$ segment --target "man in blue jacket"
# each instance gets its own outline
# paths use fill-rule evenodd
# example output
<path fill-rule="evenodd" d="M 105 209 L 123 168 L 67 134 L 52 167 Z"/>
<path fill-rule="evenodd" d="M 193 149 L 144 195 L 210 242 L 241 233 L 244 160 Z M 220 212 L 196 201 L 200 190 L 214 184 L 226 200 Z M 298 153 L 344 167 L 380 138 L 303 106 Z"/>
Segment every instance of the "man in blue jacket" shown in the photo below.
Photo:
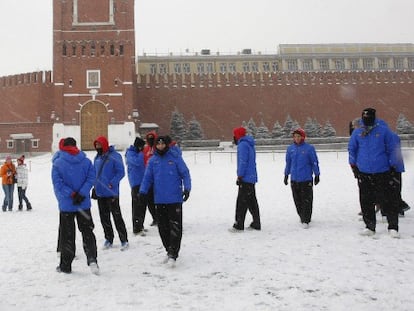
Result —
<path fill-rule="evenodd" d="M 388 230 L 391 237 L 395 238 L 399 238 L 398 227 L 398 187 L 396 187 L 393 175 L 398 165 L 396 154 L 396 148 L 398 148 L 398 144 L 393 133 L 383 121 L 376 118 L 376 110 L 373 108 L 367 108 L 362 111 L 362 126 L 354 130 L 351 136 L 348 147 L 349 157 L 349 162 L 355 176 L 358 180 L 359 188 L 359 198 L 364 222 L 366 227 L 360 234 L 368 237 L 375 235 L 376 222 L 375 204 L 379 204 L 382 210 L 387 217 L 388 223 Z"/>
<path fill-rule="evenodd" d="M 94 169 L 91 162 L 86 156 L 86 154 L 77 148 L 75 139 L 69 137 L 65 139 L 60 147 L 59 156 L 53 163 L 52 170 L 52 179 L 55 195 L 58 201 L 60 213 L 59 235 L 60 249 L 61 254 L 59 266 L 57 268 L 57 272 L 71 273 L 72 269 L 72 264 L 75 254 L 75 224 L 74 219 L 76 218 L 83 240 L 83 247 L 86 255 L 87 263 L 93 274 L 99 274 L 99 269 L 97 263 L 97 254 L 96 239 L 93 232 L 94 226 L 90 209 L 91 208 L 90 191 L 95 179 Z"/>
<path fill-rule="evenodd" d="M 163 245 L 167 252 L 167 256 L 163 262 L 173 267 L 179 254 L 182 236 L 182 203 L 188 200 L 191 189 L 191 180 L 189 171 L 181 155 L 175 149 L 170 149 L 168 144 L 169 140 L 166 136 L 158 136 L 155 141 L 155 153 L 149 160 L 140 189 L 140 198 L 145 202 L 149 191 L 153 186 L 159 232 Z"/>
<path fill-rule="evenodd" d="M 124 166 L 122 156 L 117 152 L 113 146 L 109 146 L 108 140 L 103 136 L 99 136 L 94 142 L 94 146 L 97 152 L 94 162 L 96 177 L 94 188 L 97 196 L 100 217 L 105 236 L 104 249 L 111 248 L 113 244 L 114 234 L 110 216 L 112 215 L 121 243 L 121 251 L 125 250 L 129 247 L 126 227 L 121 212 L 119 202 L 119 187 L 121 179 L 125 176 Z"/>
<path fill-rule="evenodd" d="M 131 188 L 132 210 L 132 215 L 133 233 L 137 235 L 138 234 L 145 236 L 144 225 L 146 210 L 146 206 L 142 204 L 139 199 L 139 191 L 145 170 L 144 156 L 143 149 L 145 141 L 139 137 L 136 137 L 133 145 L 129 147 L 126 151 L 125 157 L 126 161 L 127 169 L 128 180 Z"/>
<path fill-rule="evenodd" d="M 237 177 L 236 184 L 238 187 L 238 194 L 236 203 L 235 222 L 233 226 L 230 230 L 232 232 L 239 232 L 244 230 L 244 225 L 247 209 L 251 213 L 253 220 L 248 229 L 261 230 L 261 225 L 259 208 L 256 196 L 255 185 L 258 180 L 257 175 L 255 142 L 252 136 L 246 136 L 246 130 L 244 127 L 240 127 L 233 130 L 234 143 L 237 145 Z"/>
<path fill-rule="evenodd" d="M 293 131 L 293 139 L 294 143 L 287 148 L 286 157 L 286 164 L 284 172 L 284 184 L 288 186 L 288 176 L 291 175 L 291 185 L 292 193 L 297 212 L 300 218 L 303 228 L 305 229 L 309 228 L 309 224 L 311 221 L 313 206 L 313 184 L 318 185 L 320 178 L 320 173 L 317 155 L 314 146 L 311 145 L 305 142 L 306 134 L 304 130 L 300 128 Z"/>

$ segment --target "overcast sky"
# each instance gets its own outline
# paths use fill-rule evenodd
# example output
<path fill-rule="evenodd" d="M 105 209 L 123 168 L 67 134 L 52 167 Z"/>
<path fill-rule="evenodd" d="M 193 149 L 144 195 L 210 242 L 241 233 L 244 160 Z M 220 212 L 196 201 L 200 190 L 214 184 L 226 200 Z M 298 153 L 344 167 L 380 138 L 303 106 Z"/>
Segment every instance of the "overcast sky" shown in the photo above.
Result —
<path fill-rule="evenodd" d="M 250 48 L 255 52 L 276 52 L 278 44 L 329 43 L 414 43 L 414 0 L 253 0 L 135 0 L 135 21 L 137 54 L 148 53 L 186 52 L 195 52 L 205 48 L 215 51 L 235 53 L 245 48 Z M 40 70 L 52 70 L 52 0 L 0 0 L 0 76 Z"/>

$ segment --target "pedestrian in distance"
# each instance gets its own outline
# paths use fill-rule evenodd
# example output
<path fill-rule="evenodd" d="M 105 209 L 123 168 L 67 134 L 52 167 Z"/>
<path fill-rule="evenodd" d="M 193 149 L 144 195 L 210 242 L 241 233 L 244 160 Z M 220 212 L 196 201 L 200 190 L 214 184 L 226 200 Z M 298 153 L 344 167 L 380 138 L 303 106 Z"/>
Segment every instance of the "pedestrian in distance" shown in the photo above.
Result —
<path fill-rule="evenodd" d="M 125 156 L 127 168 L 127 174 L 129 183 L 131 188 L 132 210 L 132 216 L 133 234 L 145 236 L 145 230 L 144 225 L 146 210 L 146 205 L 142 204 L 139 199 L 139 191 L 142 180 L 144 175 L 145 169 L 144 157 L 143 148 L 145 144 L 145 141 L 139 137 L 136 137 L 133 145 L 130 146 L 127 150 Z"/>
<path fill-rule="evenodd" d="M 23 201 L 25 202 L 27 211 L 33 210 L 30 202 L 26 195 L 26 191 L 28 186 L 28 169 L 25 163 L 24 164 L 25 158 L 24 154 L 22 156 L 17 159 L 17 164 L 18 164 L 16 169 L 17 175 L 17 176 L 18 198 L 19 202 L 18 210 L 21 211 L 23 210 Z"/>
<path fill-rule="evenodd" d="M 153 186 L 154 192 L 154 199 L 156 206 L 159 233 L 164 247 L 167 253 L 163 263 L 167 263 L 169 266 L 174 267 L 180 251 L 183 227 L 182 224 L 182 208 L 183 202 L 187 201 L 189 197 L 191 189 L 191 180 L 189 170 L 181 155 L 175 150 L 169 148 L 168 141 L 165 136 L 158 136 L 155 141 L 155 153 L 148 163 L 140 189 L 140 198 L 144 203 L 148 198 L 149 191 Z"/>
<path fill-rule="evenodd" d="M 7 211 L 12 211 L 13 207 L 14 187 L 16 175 L 16 168 L 12 161 L 12 157 L 9 155 L 7 155 L 4 163 L 1 167 L 0 172 L 2 179 L 2 185 L 5 196 L 2 208 L 3 212 Z"/>
<path fill-rule="evenodd" d="M 376 110 L 373 108 L 367 108 L 362 111 L 362 122 L 361 126 L 353 131 L 348 145 L 349 163 L 355 176 L 358 180 L 359 186 L 359 199 L 365 225 L 365 229 L 360 234 L 366 236 L 373 236 L 376 232 L 376 220 L 375 203 L 379 205 L 387 218 L 389 235 L 394 238 L 399 238 L 398 212 L 400 200 L 398 198 L 398 187 L 393 177 L 398 165 L 397 161 L 396 152 L 398 145 L 393 132 L 389 128 L 382 120 L 376 118 Z"/>
<path fill-rule="evenodd" d="M 78 228 L 82 235 L 83 247 L 86 257 L 87 264 L 93 274 L 99 274 L 99 268 L 97 262 L 97 254 L 96 239 L 93 231 L 94 225 L 91 213 L 91 208 L 90 191 L 95 179 L 95 172 L 91 161 L 87 158 L 86 154 L 78 149 L 74 138 L 68 136 L 64 141 L 61 147 L 59 155 L 53 162 L 52 169 L 52 179 L 55 195 L 57 199 L 60 213 L 59 234 L 60 251 L 61 253 L 59 266 L 56 268 L 57 272 L 72 273 L 72 263 L 75 256 L 76 247 L 75 240 L 75 218 L 77 223 Z"/>
<path fill-rule="evenodd" d="M 233 130 L 233 137 L 235 145 L 237 145 L 237 175 L 236 184 L 238 187 L 238 194 L 236 204 L 235 217 L 235 221 L 232 228 L 229 230 L 232 232 L 240 232 L 244 230 L 245 217 L 248 209 L 253 219 L 249 226 L 249 230 L 261 230 L 261 224 L 259 207 L 256 196 L 255 184 L 258 182 L 256 163 L 256 157 L 255 142 L 253 137 L 246 135 L 246 129 L 243 127 L 238 127 Z"/>
<path fill-rule="evenodd" d="M 293 131 L 293 144 L 289 145 L 287 149 L 285 158 L 286 164 L 284 172 L 284 184 L 288 186 L 288 179 L 290 174 L 291 189 L 296 210 L 303 228 L 305 229 L 309 228 L 311 220 L 313 208 L 313 185 L 317 185 L 320 181 L 320 172 L 318 158 L 314 146 L 305 142 L 306 134 L 304 130 L 300 128 Z"/>
<path fill-rule="evenodd" d="M 98 205 L 100 218 L 105 237 L 104 250 L 113 247 L 114 233 L 111 221 L 111 215 L 112 215 L 119 238 L 121 242 L 121 251 L 126 250 L 129 246 L 126 227 L 122 215 L 119 203 L 119 188 L 120 182 L 125 175 L 123 160 L 121 154 L 116 151 L 114 146 L 110 146 L 107 138 L 103 136 L 99 136 L 94 142 L 94 146 L 97 153 L 94 159 L 94 166 L 96 175 L 96 179 L 94 185 L 94 192 L 96 196 Z"/>

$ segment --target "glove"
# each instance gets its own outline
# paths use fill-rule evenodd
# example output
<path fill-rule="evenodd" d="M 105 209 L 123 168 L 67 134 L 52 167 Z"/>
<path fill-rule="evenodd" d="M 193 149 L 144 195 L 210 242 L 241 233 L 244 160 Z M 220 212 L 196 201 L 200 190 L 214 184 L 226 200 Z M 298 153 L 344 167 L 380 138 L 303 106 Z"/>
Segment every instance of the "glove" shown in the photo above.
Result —
<path fill-rule="evenodd" d="M 284 180 L 284 184 L 287 185 L 288 185 L 288 175 L 285 175 Z"/>
<path fill-rule="evenodd" d="M 240 185 L 242 181 L 242 177 L 238 177 L 236 181 L 236 185 L 239 186 Z"/>
<path fill-rule="evenodd" d="M 317 185 L 320 181 L 320 176 L 318 175 L 314 177 L 314 185 Z"/>
<path fill-rule="evenodd" d="M 185 203 L 188 199 L 190 194 L 190 191 L 186 190 L 184 190 L 182 194 L 183 196 L 183 200 Z"/>
<path fill-rule="evenodd" d="M 72 193 L 72 200 L 74 205 L 80 205 L 83 201 L 86 198 L 77 192 L 76 191 L 73 195 Z"/>
<path fill-rule="evenodd" d="M 360 172 L 357 166 L 355 165 L 351 165 L 352 170 L 355 178 L 358 179 L 360 174 Z"/>
<path fill-rule="evenodd" d="M 138 202 L 142 205 L 146 206 L 148 202 L 148 198 L 147 194 L 141 193 L 139 193 L 138 196 Z"/>

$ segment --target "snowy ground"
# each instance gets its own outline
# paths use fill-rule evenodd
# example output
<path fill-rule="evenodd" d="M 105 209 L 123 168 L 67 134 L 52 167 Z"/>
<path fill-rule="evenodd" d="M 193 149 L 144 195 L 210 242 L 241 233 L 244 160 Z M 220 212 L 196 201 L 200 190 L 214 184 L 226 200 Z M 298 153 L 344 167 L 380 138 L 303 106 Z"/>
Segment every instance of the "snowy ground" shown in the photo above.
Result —
<path fill-rule="evenodd" d="M 124 253 L 119 250 L 119 240 L 115 239 L 115 248 L 102 251 L 103 234 L 95 201 L 92 206 L 98 246 L 98 261 L 102 273 L 98 276 L 92 275 L 87 267 L 79 234 L 77 234 L 77 258 L 72 265 L 73 273 L 69 275 L 56 273 L 55 268 L 58 263 L 56 248 L 58 213 L 50 179 L 51 156 L 38 156 L 27 160 L 31 168 L 28 194 L 34 208 L 32 212 L 7 212 L 0 214 L 1 245 L 0 252 L 0 310 L 376 310 L 414 310 L 414 209 L 407 212 L 405 218 L 400 218 L 401 239 L 392 239 L 387 235 L 386 225 L 380 221 L 377 226 L 378 239 L 358 236 L 363 224 L 358 218 L 357 186 L 347 162 L 347 152 L 319 152 L 321 183 L 314 188 L 314 212 L 311 227 L 307 230 L 301 228 L 293 203 L 290 188 L 283 184 L 284 153 L 261 153 L 257 156 L 259 179 L 257 193 L 262 219 L 262 232 L 228 233 L 233 221 L 237 189 L 235 185 L 235 155 L 229 153 L 187 152 L 183 153 L 192 175 L 193 190 L 189 200 L 184 206 L 184 232 L 181 251 L 176 268 L 170 269 L 160 263 L 165 254 L 156 228 L 149 227 L 150 217 L 145 220 L 149 231 L 146 237 L 132 236 L 130 194 L 126 178 L 122 181 L 121 204 L 129 235 L 130 249 Z M 406 172 L 403 176 L 403 198 L 414 207 L 414 150 L 405 150 Z M 246 224 L 250 224 L 251 218 L 248 214 Z"/>

